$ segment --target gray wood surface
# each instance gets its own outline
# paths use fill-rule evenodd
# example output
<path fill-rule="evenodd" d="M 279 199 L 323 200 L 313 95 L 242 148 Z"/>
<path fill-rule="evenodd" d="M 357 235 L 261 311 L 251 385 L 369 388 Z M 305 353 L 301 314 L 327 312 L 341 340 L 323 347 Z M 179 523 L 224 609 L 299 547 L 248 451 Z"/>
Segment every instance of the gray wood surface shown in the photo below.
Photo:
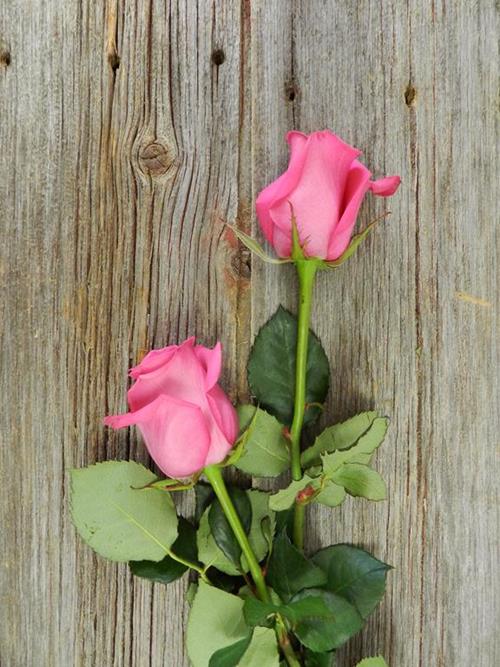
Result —
<path fill-rule="evenodd" d="M 386 599 L 361 636 L 339 654 L 339 667 L 351 667 L 361 657 L 380 650 L 392 667 L 491 667 L 499 663 L 497 451 L 498 440 L 497 219 L 498 174 L 496 13 L 493 0 L 479 2 L 332 0 L 221 2 L 202 0 L 76 2 L 4 0 L 0 8 L 0 165 L 2 381 L 0 500 L 2 504 L 0 659 L 5 667 L 127 666 L 184 667 L 185 579 L 167 588 L 132 579 L 126 567 L 103 562 L 76 538 L 67 511 L 67 469 L 110 458 L 148 459 L 136 434 L 104 432 L 101 416 L 125 408 L 126 369 L 148 350 L 196 333 L 207 345 L 220 338 L 225 348 L 225 382 L 235 400 L 246 396 L 244 364 L 254 334 L 280 302 L 294 308 L 294 276 L 289 269 L 265 266 L 236 245 L 224 222 L 258 233 L 252 206 L 258 190 L 282 171 L 287 163 L 286 130 L 331 128 L 364 151 L 366 164 L 378 175 L 400 173 L 404 184 L 389 205 L 392 215 L 345 268 L 319 279 L 313 323 L 332 361 L 333 376 L 325 422 L 374 406 L 392 417 L 391 433 L 376 462 L 391 489 L 387 503 L 348 502 L 341 510 L 314 512 L 309 529 L 309 547 L 347 540 L 366 546 L 394 566 Z M 360 227 L 385 210 L 386 202 L 372 198 L 363 204 Z"/>

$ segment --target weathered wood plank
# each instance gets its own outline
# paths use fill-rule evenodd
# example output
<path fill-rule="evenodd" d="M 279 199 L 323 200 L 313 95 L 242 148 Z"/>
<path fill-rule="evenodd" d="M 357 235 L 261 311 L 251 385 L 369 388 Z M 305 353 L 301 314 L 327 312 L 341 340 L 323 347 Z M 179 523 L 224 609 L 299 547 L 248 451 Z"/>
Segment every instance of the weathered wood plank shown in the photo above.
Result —
<path fill-rule="evenodd" d="M 494 256 L 496 155 L 493 80 L 496 72 L 493 4 L 438 3 L 296 2 L 292 13 L 286 3 L 252 3 L 253 98 L 258 100 L 253 118 L 254 193 L 284 170 L 287 160 L 286 144 L 276 142 L 291 128 L 310 131 L 328 126 L 363 150 L 367 165 L 379 174 L 400 173 L 404 179 L 400 192 L 389 205 L 394 214 L 384 228 L 376 232 L 350 264 L 334 275 L 319 277 L 315 326 L 332 360 L 333 380 L 325 422 L 373 406 L 392 417 L 391 435 L 378 457 L 378 467 L 389 483 L 389 502 L 375 506 L 352 502 L 333 514 L 325 509 L 316 514 L 310 529 L 310 546 L 348 540 L 366 546 L 395 566 L 386 600 L 361 637 L 339 653 L 339 666 L 346 667 L 367 654 L 382 651 L 391 665 L 491 665 L 498 661 L 500 649 L 495 631 L 499 609 L 491 583 L 496 552 L 492 536 L 497 530 L 491 445 L 496 440 L 498 388 L 494 330 L 495 271 Z M 255 332 L 280 302 L 294 307 L 290 272 L 260 265 L 253 270 L 253 327 Z M 359 220 L 362 227 L 384 209 L 383 201 L 366 201 Z M 482 298 L 492 306 L 457 298 L 462 290 Z"/>
<path fill-rule="evenodd" d="M 2 589 L 1 662 L 7 665 L 188 665 L 183 648 L 185 580 L 166 589 L 131 579 L 124 567 L 104 563 L 77 540 L 67 512 L 66 469 L 111 457 L 147 460 L 137 437 L 105 433 L 100 424 L 102 414 L 124 408 L 125 369 L 147 349 L 196 333 L 208 344 L 220 337 L 225 345 L 226 383 L 244 395 L 244 363 L 253 334 L 280 302 L 294 307 L 293 272 L 250 262 L 223 229 L 226 219 L 250 230 L 254 194 L 286 166 L 285 130 L 330 127 L 364 150 L 366 163 L 378 173 L 401 173 L 404 186 L 391 204 L 392 220 L 372 237 L 348 267 L 319 281 L 315 323 L 332 361 L 333 379 L 325 422 L 373 405 L 393 417 L 392 434 L 377 463 L 390 485 L 389 502 L 375 506 L 353 502 L 338 512 L 317 514 L 309 530 L 311 547 L 343 539 L 364 544 L 395 566 L 387 599 L 360 639 L 341 652 L 338 667 L 352 666 L 359 657 L 380 649 L 394 667 L 490 665 L 498 663 L 498 605 L 494 590 L 497 523 L 492 448 L 497 439 L 496 281 L 494 219 L 498 159 L 493 110 L 496 79 L 494 3 L 321 2 L 317 0 L 261 3 L 161 2 L 52 3 L 41 0 L 36 4 L 9 3 L 0 12 L 0 215 L 6 231 L 1 251 L 2 303 L 2 380 L 8 400 L 2 419 L 0 499 L 5 512 L 0 575 Z M 365 224 L 384 208 L 384 201 L 366 201 L 359 223 Z"/>
<path fill-rule="evenodd" d="M 125 566 L 108 565 L 77 540 L 69 518 L 66 491 L 67 469 L 109 457 L 146 459 L 143 447 L 133 435 L 104 433 L 102 415 L 125 408 L 126 369 L 149 348 L 197 334 L 208 345 L 221 338 L 226 349 L 226 379 L 233 385 L 236 377 L 236 311 L 241 282 L 234 250 L 226 241 L 224 223 L 236 220 L 238 199 L 240 12 L 229 3 L 124 3 L 115 0 L 105 3 L 12 3 L 2 9 L 0 34 L 11 54 L 10 66 L 1 68 L 1 219 L 10 226 L 2 248 L 2 270 L 6 292 L 3 378 L 10 393 L 1 465 L 6 474 L 1 492 L 7 511 L 2 548 L 2 665 L 184 665 L 184 580 L 168 589 L 131 579 Z"/>

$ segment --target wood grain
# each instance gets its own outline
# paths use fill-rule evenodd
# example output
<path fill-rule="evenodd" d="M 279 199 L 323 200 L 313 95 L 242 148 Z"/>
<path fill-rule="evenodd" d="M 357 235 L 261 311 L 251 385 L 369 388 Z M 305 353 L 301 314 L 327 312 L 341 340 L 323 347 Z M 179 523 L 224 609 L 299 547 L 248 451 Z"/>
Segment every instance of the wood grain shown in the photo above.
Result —
<path fill-rule="evenodd" d="M 11 667 L 188 665 L 184 645 L 186 579 L 167 588 L 131 579 L 126 567 L 104 563 L 76 538 L 67 508 L 67 470 L 109 457 L 148 460 L 135 434 L 104 432 L 101 416 L 125 408 L 126 369 L 150 349 L 194 334 L 209 345 L 220 337 L 225 347 L 225 383 L 235 399 L 246 395 L 244 366 L 253 335 L 279 304 L 295 307 L 294 271 L 264 265 L 239 248 L 223 224 L 230 221 L 257 235 L 252 202 L 259 189 L 287 166 L 286 130 L 329 127 L 363 150 L 365 163 L 378 175 L 401 173 L 404 185 L 390 204 L 392 215 L 345 268 L 319 279 L 313 323 L 332 361 L 332 386 L 324 423 L 373 406 L 392 417 L 391 435 L 376 463 L 389 484 L 389 502 L 375 505 L 352 501 L 341 510 L 311 513 L 309 548 L 339 540 L 364 545 L 395 566 L 386 599 L 361 636 L 340 652 L 339 667 L 351 667 L 360 657 L 382 651 L 392 667 L 490 667 L 500 661 L 497 572 L 498 504 L 494 447 L 498 444 L 497 214 L 498 137 L 495 104 L 498 69 L 495 3 L 319 1 L 216 3 L 207 0 L 87 3 L 40 0 L 36 3 L 7 2 L 0 13 L 0 215 L 4 237 L 0 254 L 2 289 L 2 387 L 6 399 L 1 421 L 2 510 L 0 662 Z M 384 210 L 385 201 L 373 198 L 363 204 L 360 227 Z"/>

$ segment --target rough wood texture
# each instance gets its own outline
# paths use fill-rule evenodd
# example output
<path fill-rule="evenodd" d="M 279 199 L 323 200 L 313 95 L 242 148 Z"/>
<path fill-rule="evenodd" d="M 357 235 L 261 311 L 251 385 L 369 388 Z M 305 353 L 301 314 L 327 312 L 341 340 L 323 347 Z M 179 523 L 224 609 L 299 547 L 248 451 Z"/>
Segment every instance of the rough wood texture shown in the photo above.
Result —
<path fill-rule="evenodd" d="M 40 0 L 36 3 L 5 2 L 0 13 L 0 173 L 3 409 L 1 421 L 2 521 L 0 657 L 3 665 L 16 667 L 188 665 L 183 648 L 185 580 L 166 588 L 131 579 L 126 567 L 104 563 L 76 538 L 67 513 L 67 469 L 107 458 L 148 459 L 135 435 L 104 433 L 101 416 L 124 407 L 125 370 L 148 349 L 195 333 L 206 342 L 224 341 L 227 386 L 245 395 L 244 364 L 253 335 L 280 302 L 294 307 L 293 273 L 249 259 L 223 227 L 226 220 L 256 232 L 251 200 L 286 164 L 285 130 L 330 127 L 363 150 L 367 164 L 379 174 L 400 173 L 404 184 L 390 205 L 393 215 L 343 270 L 319 279 L 314 324 L 332 360 L 333 380 L 325 422 L 373 406 L 392 416 L 391 436 L 378 457 L 378 467 L 390 484 L 390 501 L 376 506 L 353 501 L 340 511 L 317 513 L 310 526 L 310 547 L 346 539 L 365 545 L 394 565 L 387 598 L 360 638 L 340 653 L 338 667 L 350 667 L 361 657 L 380 650 L 392 667 L 488 667 L 500 663 L 498 594 L 495 590 L 498 528 L 494 460 L 498 426 L 495 234 L 498 161 L 495 108 L 497 78 L 494 3 L 395 1 L 196 2 L 52 2 Z M 383 200 L 368 200 L 359 219 L 362 226 L 384 209 Z"/>

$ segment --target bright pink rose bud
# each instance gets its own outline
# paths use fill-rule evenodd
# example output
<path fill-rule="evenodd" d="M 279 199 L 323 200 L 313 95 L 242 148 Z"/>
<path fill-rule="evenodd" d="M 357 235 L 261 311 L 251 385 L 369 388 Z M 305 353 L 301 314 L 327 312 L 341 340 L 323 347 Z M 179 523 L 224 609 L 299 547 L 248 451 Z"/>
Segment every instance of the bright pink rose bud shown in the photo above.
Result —
<path fill-rule="evenodd" d="M 257 214 L 264 234 L 280 257 L 291 257 L 291 205 L 295 216 L 300 241 L 307 256 L 330 260 L 336 260 L 348 247 L 361 203 L 366 192 L 370 189 L 375 195 L 388 196 L 394 194 L 400 183 L 398 175 L 373 181 L 369 170 L 356 159 L 361 152 L 345 143 L 330 131 L 314 132 L 308 136 L 293 130 L 286 135 L 290 148 L 290 159 L 287 171 L 259 193 L 256 203 Z"/>
<path fill-rule="evenodd" d="M 105 417 L 104 423 L 116 429 L 134 424 L 138 426 L 145 440 L 148 451 L 161 470 L 169 477 L 178 478 L 188 477 L 208 465 L 218 463 L 224 459 L 236 440 L 239 429 L 237 414 L 228 398 L 217 383 L 221 372 L 221 346 L 219 342 L 212 350 L 196 344 L 194 336 L 179 346 L 175 345 L 152 351 L 130 373 L 135 382 L 128 392 L 129 414 Z"/>

